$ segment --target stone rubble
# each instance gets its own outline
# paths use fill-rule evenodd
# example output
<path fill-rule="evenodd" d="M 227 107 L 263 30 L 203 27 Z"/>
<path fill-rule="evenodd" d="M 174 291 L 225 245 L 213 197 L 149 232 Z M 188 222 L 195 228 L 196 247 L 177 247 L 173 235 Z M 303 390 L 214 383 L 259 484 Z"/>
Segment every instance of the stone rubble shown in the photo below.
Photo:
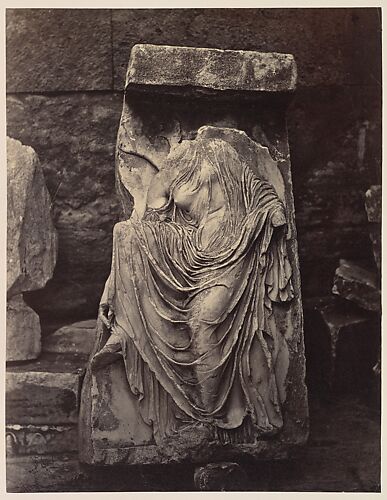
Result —
<path fill-rule="evenodd" d="M 7 300 L 7 361 L 16 361 L 34 359 L 39 356 L 41 347 L 39 318 L 35 312 L 24 303 L 22 293 L 43 288 L 52 276 L 54 271 L 57 255 L 57 234 L 50 216 L 51 202 L 37 154 L 31 147 L 22 145 L 20 141 L 7 137 Z"/>
<path fill-rule="evenodd" d="M 42 348 L 43 352 L 54 353 L 65 353 L 84 354 L 88 355 L 91 351 L 94 343 L 95 338 L 96 320 L 86 320 L 64 326 L 45 337 L 42 342 Z"/>
<path fill-rule="evenodd" d="M 333 293 L 342 297 L 355 303 L 364 309 L 369 311 L 380 312 L 381 304 L 381 294 L 379 280 L 377 274 L 365 269 L 354 263 L 341 258 L 339 267 L 336 269 L 332 291 Z"/>

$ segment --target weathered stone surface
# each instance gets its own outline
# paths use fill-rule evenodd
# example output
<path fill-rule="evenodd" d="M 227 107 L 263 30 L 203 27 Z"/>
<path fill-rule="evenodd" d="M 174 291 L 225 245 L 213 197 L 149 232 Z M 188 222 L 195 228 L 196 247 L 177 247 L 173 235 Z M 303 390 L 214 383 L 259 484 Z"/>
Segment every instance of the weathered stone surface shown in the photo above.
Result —
<path fill-rule="evenodd" d="M 149 93 L 154 87 L 163 89 L 179 87 L 180 93 L 184 88 L 191 89 L 233 90 L 240 91 L 265 91 L 270 92 L 294 90 L 297 77 L 296 65 L 292 55 L 271 52 L 267 53 L 261 53 L 253 51 L 237 51 L 202 48 L 147 45 L 138 44 L 132 47 L 126 82 L 126 89 L 137 88 L 145 88 Z"/>
<path fill-rule="evenodd" d="M 76 454 L 53 454 L 42 456 L 23 456 L 11 457 L 7 459 L 6 471 L 7 493 L 23 493 L 47 491 L 57 492 L 64 491 L 75 491 L 80 490 L 74 485 L 79 484 L 80 469 Z"/>
<path fill-rule="evenodd" d="M 62 424 L 77 423 L 78 407 L 78 397 L 80 386 L 80 372 L 32 371 L 23 367 L 23 371 L 17 371 L 17 367 L 8 369 L 6 376 L 6 420 L 8 424 L 48 424 Z M 50 366 L 54 370 L 56 366 Z"/>
<path fill-rule="evenodd" d="M 196 488 L 200 491 L 242 491 L 246 488 L 247 476 L 244 470 L 239 464 L 231 462 L 224 462 L 222 463 L 216 463 L 208 464 L 195 470 L 194 479 Z"/>
<path fill-rule="evenodd" d="M 6 441 L 7 459 L 13 456 L 28 455 L 56 454 L 77 451 L 78 447 L 78 437 L 76 425 L 30 425 L 8 424 L 6 427 Z"/>
<path fill-rule="evenodd" d="M 53 277 L 44 290 L 31 293 L 27 298 L 28 302 L 39 314 L 41 318 L 65 318 L 69 322 L 95 316 L 100 295 L 110 267 L 112 227 L 118 218 L 118 204 L 114 190 L 114 149 L 121 106 L 121 96 L 100 94 L 67 94 L 59 96 L 24 95 L 8 98 L 7 121 L 9 134 L 33 146 L 39 155 L 53 205 L 53 215 L 60 242 L 57 263 Z"/>
<path fill-rule="evenodd" d="M 65 326 L 43 338 L 42 349 L 44 352 L 57 353 L 73 353 L 90 354 L 95 340 L 95 336 L 96 320 L 88 320 Z"/>
<path fill-rule="evenodd" d="M 57 235 L 50 216 L 51 208 L 51 202 L 38 157 L 31 147 L 22 145 L 19 141 L 7 137 L 7 296 L 11 297 L 22 292 L 43 288 L 52 275 L 55 267 L 57 250 Z"/>
<path fill-rule="evenodd" d="M 368 189 L 366 193 L 365 204 L 368 220 L 370 222 L 381 223 L 382 207 L 382 185 L 373 185 Z"/>
<path fill-rule="evenodd" d="M 96 9 L 7 9 L 7 92 L 44 92 L 82 90 L 106 90 L 112 88 L 112 58 L 110 14 L 108 10 Z M 78 59 L 76 65 L 74 58 Z"/>
<path fill-rule="evenodd" d="M 380 311 L 381 292 L 380 291 L 379 279 L 377 275 L 353 263 L 342 259 L 340 265 L 336 270 L 332 292 L 346 299 L 354 302 L 364 309 L 371 311 Z"/>
<path fill-rule="evenodd" d="M 7 361 L 16 361 L 34 359 L 38 357 L 41 351 L 41 332 L 39 316 L 24 302 L 22 295 L 16 295 L 7 301 L 7 328 L 6 357 Z"/>
<path fill-rule="evenodd" d="M 112 9 L 114 73 L 114 84 L 116 89 L 123 89 L 128 58 L 131 48 L 138 42 L 160 45 L 171 45 L 197 47 L 213 47 L 223 49 L 233 49 L 280 52 L 293 54 L 297 62 L 300 86 L 313 86 L 364 83 L 375 86 L 382 80 L 379 62 L 381 58 L 381 41 L 380 14 L 377 9 L 346 8 L 342 9 L 298 9 L 286 8 L 222 9 L 209 8 L 205 9 L 161 9 L 156 11 L 149 9 Z"/>

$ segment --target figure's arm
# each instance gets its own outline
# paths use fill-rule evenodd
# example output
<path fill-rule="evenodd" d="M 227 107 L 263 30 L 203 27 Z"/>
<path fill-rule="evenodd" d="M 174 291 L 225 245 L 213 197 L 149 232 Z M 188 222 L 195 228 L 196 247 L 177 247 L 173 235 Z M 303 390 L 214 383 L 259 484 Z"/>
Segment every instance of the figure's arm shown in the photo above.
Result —
<path fill-rule="evenodd" d="M 283 207 L 280 207 L 276 209 L 276 210 L 273 214 L 272 219 L 271 221 L 273 226 L 276 227 L 282 226 L 286 224 L 286 218 L 285 213 Z"/>
<path fill-rule="evenodd" d="M 102 320 L 107 329 L 110 330 L 111 326 L 114 316 L 114 312 L 111 298 L 112 294 L 112 290 L 114 290 L 115 274 L 115 246 L 117 233 L 122 223 L 116 223 L 113 229 L 113 239 L 111 264 L 111 268 L 110 273 L 105 283 L 104 290 L 100 300 L 98 312 L 98 318 Z"/>
<path fill-rule="evenodd" d="M 109 284 L 110 280 L 110 274 L 105 284 L 104 290 L 99 304 L 98 316 L 109 330 L 111 326 L 111 321 L 113 317 L 114 313 L 112 308 L 109 304 L 108 297 Z"/>

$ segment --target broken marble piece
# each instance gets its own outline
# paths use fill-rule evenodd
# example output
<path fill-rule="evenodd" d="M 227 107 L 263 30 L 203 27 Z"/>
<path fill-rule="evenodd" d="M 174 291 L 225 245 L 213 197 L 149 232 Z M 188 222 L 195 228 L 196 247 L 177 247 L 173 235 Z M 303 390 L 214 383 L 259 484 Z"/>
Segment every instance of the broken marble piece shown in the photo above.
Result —
<path fill-rule="evenodd" d="M 84 354 L 88 355 L 91 352 L 95 339 L 96 320 L 86 320 L 83 321 L 64 326 L 44 337 L 42 344 L 42 351 L 50 353 L 65 353 Z"/>
<path fill-rule="evenodd" d="M 377 274 L 371 271 L 367 270 L 356 264 L 346 260 L 340 259 L 340 266 L 336 269 L 332 291 L 333 293 L 353 302 L 366 310 L 371 311 L 379 312 L 381 305 L 381 296 L 379 278 Z"/>
<path fill-rule="evenodd" d="M 370 224 L 369 231 L 375 261 L 379 271 L 381 270 L 381 224 L 382 202 L 382 189 L 381 185 L 373 185 L 366 192 L 365 204 L 368 220 Z"/>
<path fill-rule="evenodd" d="M 36 359 L 39 355 L 41 351 L 41 335 L 40 320 L 38 314 L 29 307 L 25 302 L 21 294 L 12 297 L 7 302 L 7 329 L 6 352 L 6 357 L 7 361 L 14 361 Z"/>
<path fill-rule="evenodd" d="M 101 299 L 102 306 L 97 326 L 97 337 L 82 388 L 80 420 L 80 460 L 85 463 L 106 465 L 230 460 L 243 454 L 257 458 L 283 458 L 289 446 L 304 444 L 308 431 L 300 287 L 289 154 L 284 117 L 286 99 L 283 93 L 294 89 L 296 70 L 292 55 L 140 45 L 133 48 L 128 70 L 126 90 L 117 142 L 116 165 L 117 187 L 122 206 L 122 220 L 114 228 L 112 270 Z"/>
<path fill-rule="evenodd" d="M 238 464 L 233 462 L 225 462 L 221 463 L 211 463 L 196 469 L 194 475 L 194 483 L 198 491 L 242 491 L 246 490 L 248 479 L 246 474 L 242 467 Z"/>
<path fill-rule="evenodd" d="M 7 301 L 7 361 L 17 361 L 37 358 L 40 353 L 41 346 L 40 333 L 40 324 L 38 315 L 24 303 L 22 292 L 40 289 L 44 287 L 53 274 L 57 253 L 57 234 L 50 216 L 51 202 L 37 155 L 32 148 L 23 145 L 15 139 L 7 138 Z"/>
<path fill-rule="evenodd" d="M 368 220 L 370 222 L 381 223 L 382 203 L 382 185 L 372 185 L 366 192 L 365 200 L 365 204 Z"/>
<path fill-rule="evenodd" d="M 22 145 L 20 141 L 7 137 L 7 296 L 10 297 L 24 292 L 43 288 L 52 276 L 56 262 L 57 248 L 57 237 L 55 228 L 49 215 L 51 210 L 51 201 L 37 155 L 31 147 Z"/>

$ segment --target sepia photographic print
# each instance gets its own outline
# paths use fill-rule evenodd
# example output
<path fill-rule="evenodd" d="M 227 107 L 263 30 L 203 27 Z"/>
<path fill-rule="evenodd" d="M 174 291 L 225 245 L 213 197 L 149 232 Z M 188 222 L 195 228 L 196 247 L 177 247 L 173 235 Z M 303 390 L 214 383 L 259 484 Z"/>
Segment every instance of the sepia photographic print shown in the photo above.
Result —
<path fill-rule="evenodd" d="M 6 8 L 7 295 L 6 304 L 6 481 L 7 493 L 126 492 L 338 492 L 381 493 L 381 393 L 382 11 L 380 7 L 242 8 Z"/>

